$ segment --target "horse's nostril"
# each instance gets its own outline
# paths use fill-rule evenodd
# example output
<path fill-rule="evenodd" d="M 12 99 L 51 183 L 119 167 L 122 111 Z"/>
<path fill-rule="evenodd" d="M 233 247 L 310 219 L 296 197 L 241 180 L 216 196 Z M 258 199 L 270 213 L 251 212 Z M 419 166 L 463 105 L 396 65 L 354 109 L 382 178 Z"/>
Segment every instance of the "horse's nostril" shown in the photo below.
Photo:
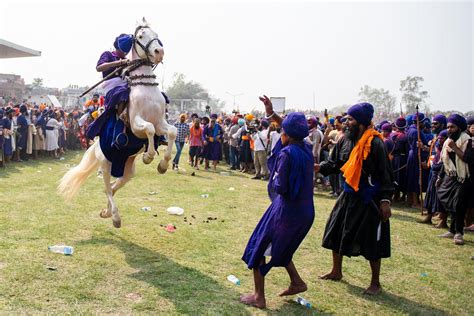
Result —
<path fill-rule="evenodd" d="M 159 49 L 155 49 L 155 53 L 159 54 L 160 52 L 160 50 Z"/>

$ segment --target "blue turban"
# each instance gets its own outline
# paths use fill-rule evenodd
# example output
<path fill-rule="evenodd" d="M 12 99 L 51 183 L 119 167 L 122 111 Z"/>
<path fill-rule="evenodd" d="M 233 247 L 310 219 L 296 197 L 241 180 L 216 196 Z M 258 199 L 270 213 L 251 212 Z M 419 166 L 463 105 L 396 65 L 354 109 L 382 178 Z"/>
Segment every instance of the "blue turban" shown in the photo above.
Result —
<path fill-rule="evenodd" d="M 238 125 L 241 126 L 243 126 L 245 124 L 245 120 L 242 118 L 241 117 L 238 121 Z"/>
<path fill-rule="evenodd" d="M 458 114 L 451 114 L 447 119 L 448 123 L 452 123 L 453 124 L 460 128 L 461 132 L 462 131 L 466 130 L 467 126 L 467 122 L 465 118 L 462 116 Z"/>
<path fill-rule="evenodd" d="M 218 117 L 218 115 L 214 113 L 215 114 L 211 114 L 210 117 L 212 119 L 217 119 Z"/>
<path fill-rule="evenodd" d="M 333 117 L 329 118 L 329 122 L 332 126 L 334 124 L 335 120 L 335 119 L 336 118 Z"/>
<path fill-rule="evenodd" d="M 285 133 L 290 137 L 296 140 L 302 140 L 309 135 L 309 129 L 307 121 L 305 115 L 301 112 L 292 112 L 285 118 L 282 124 L 282 127 Z"/>
<path fill-rule="evenodd" d="M 372 117 L 373 119 L 374 110 L 373 106 L 369 103 L 363 103 L 355 104 L 348 109 L 348 114 L 354 118 L 358 123 L 363 125 L 368 127 L 371 123 Z"/>
<path fill-rule="evenodd" d="M 121 34 L 115 39 L 114 43 L 114 47 L 119 50 L 125 53 L 127 53 L 131 50 L 133 43 L 133 36 L 128 34 Z"/>
<path fill-rule="evenodd" d="M 402 129 L 406 128 L 407 124 L 407 120 L 405 118 L 402 117 L 398 118 L 395 122 L 395 124 L 394 124 L 396 128 Z"/>
<path fill-rule="evenodd" d="M 425 113 L 418 112 L 418 119 L 420 123 L 424 122 L 424 121 L 426 118 L 424 114 Z M 414 114 L 412 115 L 413 119 L 413 123 L 416 123 L 417 118 L 417 114 Z"/>
<path fill-rule="evenodd" d="M 407 125 L 410 126 L 414 123 L 415 116 L 411 114 L 409 115 L 407 115 L 406 120 Z"/>
<path fill-rule="evenodd" d="M 20 111 L 20 113 L 26 113 L 28 110 L 26 105 L 22 104 L 19 109 Z"/>
<path fill-rule="evenodd" d="M 474 123 L 474 116 L 471 116 L 467 118 L 467 125 L 473 125 Z"/>
<path fill-rule="evenodd" d="M 442 130 L 438 135 L 438 137 L 442 137 L 446 138 L 448 137 L 448 133 L 446 129 L 444 130 Z"/>
<path fill-rule="evenodd" d="M 435 121 L 441 124 L 445 127 L 446 127 L 447 123 L 447 119 L 444 115 L 440 114 L 438 114 L 434 116 L 432 121 L 435 122 Z"/>

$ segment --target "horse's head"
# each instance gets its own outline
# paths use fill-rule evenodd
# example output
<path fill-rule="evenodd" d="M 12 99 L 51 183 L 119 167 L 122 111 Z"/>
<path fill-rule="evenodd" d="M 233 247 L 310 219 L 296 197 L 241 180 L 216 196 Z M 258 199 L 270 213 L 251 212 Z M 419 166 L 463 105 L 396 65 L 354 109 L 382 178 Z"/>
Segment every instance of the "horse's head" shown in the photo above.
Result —
<path fill-rule="evenodd" d="M 138 24 L 134 35 L 135 39 L 134 48 L 137 54 L 140 58 L 147 59 L 155 64 L 162 62 L 164 55 L 164 51 L 162 43 L 158 37 L 157 33 L 152 30 L 144 17 L 141 23 Z"/>

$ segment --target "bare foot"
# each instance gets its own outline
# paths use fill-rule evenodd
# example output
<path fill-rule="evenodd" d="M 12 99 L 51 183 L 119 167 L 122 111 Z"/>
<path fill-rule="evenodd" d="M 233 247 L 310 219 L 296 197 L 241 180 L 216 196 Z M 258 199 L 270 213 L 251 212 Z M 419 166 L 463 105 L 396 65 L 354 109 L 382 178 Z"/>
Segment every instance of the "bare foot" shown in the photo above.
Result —
<path fill-rule="evenodd" d="M 302 284 L 290 284 L 290 286 L 285 290 L 278 295 L 280 296 L 286 296 L 293 295 L 304 292 L 307 290 L 307 285 L 304 283 L 300 283 Z"/>
<path fill-rule="evenodd" d="M 342 273 L 338 273 L 336 272 L 332 271 L 323 275 L 319 276 L 319 278 L 323 280 L 327 280 L 340 281 L 342 278 Z"/>
<path fill-rule="evenodd" d="M 364 294 L 371 295 L 377 295 L 381 293 L 382 289 L 381 285 L 379 284 L 371 284 L 364 292 Z"/>
<path fill-rule="evenodd" d="M 245 295 L 241 295 L 240 300 L 240 302 L 247 305 L 256 307 L 260 309 L 264 309 L 266 307 L 266 303 L 264 297 L 263 299 L 257 298 L 255 294 L 249 294 Z"/>

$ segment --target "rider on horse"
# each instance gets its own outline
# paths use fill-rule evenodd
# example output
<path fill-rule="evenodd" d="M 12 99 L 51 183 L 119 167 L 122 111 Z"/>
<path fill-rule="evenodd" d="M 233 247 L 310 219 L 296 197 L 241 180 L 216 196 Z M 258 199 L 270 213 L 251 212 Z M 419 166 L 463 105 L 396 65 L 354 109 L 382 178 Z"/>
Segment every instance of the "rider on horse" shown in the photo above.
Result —
<path fill-rule="evenodd" d="M 87 131 L 87 136 L 90 140 L 99 135 L 101 128 L 107 120 L 110 115 L 122 112 L 124 105 L 128 102 L 130 90 L 127 82 L 121 77 L 121 73 L 117 72 L 117 68 L 128 64 L 128 59 L 125 58 L 126 54 L 131 50 L 133 43 L 133 36 L 128 34 L 120 34 L 114 41 L 115 52 L 106 51 L 101 55 L 97 63 L 96 70 L 102 73 L 103 79 L 115 71 L 116 74 L 104 82 L 102 87 L 105 91 L 105 110 L 89 127 Z"/>

